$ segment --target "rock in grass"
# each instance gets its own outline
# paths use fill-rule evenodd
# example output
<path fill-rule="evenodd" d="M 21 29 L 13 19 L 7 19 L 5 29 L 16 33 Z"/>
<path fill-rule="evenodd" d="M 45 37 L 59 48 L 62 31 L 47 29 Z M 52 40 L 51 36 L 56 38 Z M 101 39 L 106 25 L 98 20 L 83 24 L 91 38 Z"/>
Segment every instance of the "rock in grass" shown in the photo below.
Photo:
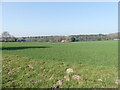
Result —
<path fill-rule="evenodd" d="M 8 75 L 11 75 L 12 73 L 13 72 L 8 72 Z"/>
<path fill-rule="evenodd" d="M 98 79 L 98 81 L 104 81 L 102 79 Z"/>
<path fill-rule="evenodd" d="M 2 73 L 2 70 L 0 70 L 0 73 Z"/>
<path fill-rule="evenodd" d="M 58 80 L 56 84 L 60 86 L 63 85 L 64 81 L 63 83 L 63 80 L 59 80 L 59 82 Z"/>
<path fill-rule="evenodd" d="M 66 71 L 67 74 L 71 73 L 72 71 L 73 73 L 73 69 L 72 68 L 68 68 Z"/>
<path fill-rule="evenodd" d="M 68 75 L 66 76 L 64 76 L 64 78 L 66 81 L 70 81 L 70 79 Z"/>
<path fill-rule="evenodd" d="M 120 80 L 116 80 L 115 83 L 120 85 Z"/>
<path fill-rule="evenodd" d="M 60 80 L 56 82 L 57 83 L 53 85 L 52 88 L 59 88 L 59 86 L 63 85 L 64 81 L 63 83 L 63 80 Z"/>
<path fill-rule="evenodd" d="M 33 67 L 30 63 L 29 66 L 28 64 L 29 68 L 33 69 Z"/>
<path fill-rule="evenodd" d="M 73 75 L 72 78 L 78 80 L 84 80 L 78 75 Z"/>
<path fill-rule="evenodd" d="M 59 88 L 59 86 L 55 84 L 53 84 L 52 88 Z"/>

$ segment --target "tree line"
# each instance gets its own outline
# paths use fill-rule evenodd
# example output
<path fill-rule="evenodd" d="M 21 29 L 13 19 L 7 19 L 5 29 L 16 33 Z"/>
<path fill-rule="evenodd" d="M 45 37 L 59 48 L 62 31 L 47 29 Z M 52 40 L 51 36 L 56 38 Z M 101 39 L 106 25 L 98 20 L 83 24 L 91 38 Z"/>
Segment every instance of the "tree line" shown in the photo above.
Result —
<path fill-rule="evenodd" d="M 14 37 L 14 36 L 9 34 L 9 32 L 3 32 L 0 38 L 0 41 L 5 42 L 61 42 L 62 40 L 66 40 L 68 42 L 72 42 L 87 41 L 98 41 L 111 40 L 120 39 L 120 33 L 105 34 L 96 34 L 92 35 L 94 34 L 86 35 L 77 35 L 63 36 L 38 36 L 24 37 Z"/>

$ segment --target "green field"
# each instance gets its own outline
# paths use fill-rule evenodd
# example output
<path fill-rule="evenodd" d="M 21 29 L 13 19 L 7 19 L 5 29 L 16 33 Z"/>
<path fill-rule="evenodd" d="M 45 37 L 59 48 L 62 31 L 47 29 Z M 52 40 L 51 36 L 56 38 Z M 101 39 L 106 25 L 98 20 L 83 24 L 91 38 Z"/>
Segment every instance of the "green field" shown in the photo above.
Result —
<path fill-rule="evenodd" d="M 60 86 L 60 88 L 76 88 L 74 87 L 81 88 L 116 88 L 118 85 L 115 83 L 118 76 L 118 69 L 117 71 L 118 63 L 118 42 L 116 41 L 95 41 L 93 42 L 79 42 L 59 43 L 54 43 L 24 42 L 7 42 L 2 43 L 2 47 L 3 65 L 3 87 L 25 87 L 23 88 L 30 87 L 38 88 L 42 87 L 51 88 L 53 84 L 59 80 L 63 80 L 64 81 L 63 85 Z M 66 69 L 69 69 L 67 68 L 72 68 L 74 72 L 69 74 L 70 81 L 66 81 L 63 76 L 66 76 Z M 83 79 L 78 82 L 78 81 L 73 79 L 72 76 L 74 75 L 78 75 Z M 29 66 L 30 64 L 32 67 L 31 69 Z M 11 72 L 10 76 L 9 72 Z"/>

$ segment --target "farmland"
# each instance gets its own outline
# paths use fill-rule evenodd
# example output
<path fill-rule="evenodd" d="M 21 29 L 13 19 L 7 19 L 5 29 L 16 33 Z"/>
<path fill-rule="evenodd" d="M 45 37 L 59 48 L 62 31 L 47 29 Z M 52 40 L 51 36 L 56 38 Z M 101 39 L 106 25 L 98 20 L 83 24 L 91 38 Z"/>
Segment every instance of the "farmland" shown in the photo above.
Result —
<path fill-rule="evenodd" d="M 59 80 L 63 80 L 64 84 L 59 87 L 62 88 L 76 88 L 74 87 L 81 88 L 115 88 L 117 87 L 116 80 L 118 76 L 117 76 L 118 69 L 117 71 L 118 63 L 118 42 L 116 41 L 92 41 L 88 42 L 79 42 L 59 43 L 51 43 L 45 42 L 47 43 L 31 42 L 6 42 L 2 43 L 2 47 L 3 65 L 3 87 L 22 87 L 26 88 L 27 87 L 36 88 L 40 88 L 44 87 L 49 88 L 55 83 Z M 70 81 L 66 81 L 63 76 L 66 76 L 66 69 L 69 69 L 67 68 L 72 68 L 74 72 L 69 74 Z M 73 74 L 74 75 L 78 75 L 83 79 L 78 82 L 77 80 L 72 79 Z"/>

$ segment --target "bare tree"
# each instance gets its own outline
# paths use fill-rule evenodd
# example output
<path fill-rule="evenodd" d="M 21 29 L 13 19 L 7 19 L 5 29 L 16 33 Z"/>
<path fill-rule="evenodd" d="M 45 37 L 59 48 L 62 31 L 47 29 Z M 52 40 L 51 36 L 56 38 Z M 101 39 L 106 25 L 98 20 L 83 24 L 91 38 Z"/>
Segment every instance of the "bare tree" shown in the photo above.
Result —
<path fill-rule="evenodd" d="M 6 31 L 2 33 L 2 41 L 8 42 L 11 41 L 16 41 L 16 38 L 13 36 L 9 34 L 10 33 Z"/>

